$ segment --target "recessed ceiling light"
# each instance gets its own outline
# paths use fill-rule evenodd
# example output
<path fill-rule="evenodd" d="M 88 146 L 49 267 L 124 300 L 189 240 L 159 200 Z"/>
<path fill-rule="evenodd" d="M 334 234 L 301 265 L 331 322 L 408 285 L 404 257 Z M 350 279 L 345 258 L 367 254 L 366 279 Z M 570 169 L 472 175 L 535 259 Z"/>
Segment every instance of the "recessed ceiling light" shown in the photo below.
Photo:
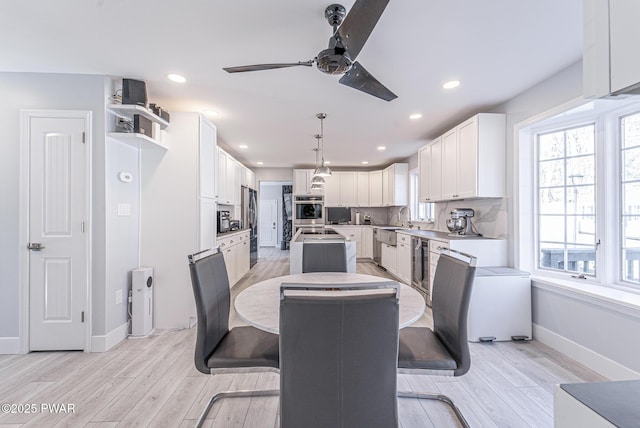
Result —
<path fill-rule="evenodd" d="M 366 161 L 363 161 L 361 163 L 364 165 L 366 165 L 370 162 Z"/>
<path fill-rule="evenodd" d="M 216 117 L 220 114 L 216 111 L 210 110 L 206 110 L 202 112 L 207 116 L 212 117 Z"/>
<path fill-rule="evenodd" d="M 263 165 L 263 162 L 262 161 L 258 161 L 257 164 L 258 165 Z"/>
<path fill-rule="evenodd" d="M 238 148 L 243 149 L 247 149 L 248 147 L 247 145 L 243 144 L 238 146 L 240 147 Z"/>
<path fill-rule="evenodd" d="M 445 89 L 451 89 L 459 86 L 460 85 L 460 81 L 457 80 L 453 80 L 451 81 L 446 82 L 441 86 Z"/>
<path fill-rule="evenodd" d="M 414 113 L 416 114 L 412 114 L 408 117 L 413 120 L 414 120 L 422 118 L 422 114 L 418 113 Z"/>
<path fill-rule="evenodd" d="M 180 75 L 176 74 L 169 74 L 167 77 L 172 81 L 178 83 L 184 83 L 186 82 L 186 78 Z"/>
<path fill-rule="evenodd" d="M 386 147 L 384 146 L 379 146 L 378 145 L 377 150 L 382 151 L 386 150 Z"/>

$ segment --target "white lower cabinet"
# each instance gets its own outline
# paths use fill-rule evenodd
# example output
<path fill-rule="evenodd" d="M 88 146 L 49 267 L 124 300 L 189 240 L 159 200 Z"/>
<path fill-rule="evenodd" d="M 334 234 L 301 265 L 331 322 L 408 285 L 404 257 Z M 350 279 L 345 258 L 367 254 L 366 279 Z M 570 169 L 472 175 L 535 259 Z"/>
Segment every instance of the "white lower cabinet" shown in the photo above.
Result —
<path fill-rule="evenodd" d="M 383 243 L 381 249 L 381 263 L 384 268 L 393 275 L 397 275 L 397 247 L 393 246 Z"/>
<path fill-rule="evenodd" d="M 396 273 L 398 278 L 405 284 L 411 284 L 411 276 L 412 258 L 413 252 L 411 246 L 411 237 L 408 235 L 398 233 L 397 237 L 396 262 Z"/>
<path fill-rule="evenodd" d="M 228 274 L 230 287 L 232 287 L 249 271 L 250 265 L 249 234 L 248 230 L 228 236 L 218 237 L 218 244 L 223 254 Z"/>
<path fill-rule="evenodd" d="M 334 229 L 340 234 L 351 240 L 356 242 L 356 257 L 359 258 L 363 257 L 362 254 L 362 232 L 360 227 L 339 227 Z"/>
<path fill-rule="evenodd" d="M 360 252 L 361 256 L 360 257 L 364 258 L 373 259 L 373 228 L 370 226 L 361 226 L 361 248 Z"/>

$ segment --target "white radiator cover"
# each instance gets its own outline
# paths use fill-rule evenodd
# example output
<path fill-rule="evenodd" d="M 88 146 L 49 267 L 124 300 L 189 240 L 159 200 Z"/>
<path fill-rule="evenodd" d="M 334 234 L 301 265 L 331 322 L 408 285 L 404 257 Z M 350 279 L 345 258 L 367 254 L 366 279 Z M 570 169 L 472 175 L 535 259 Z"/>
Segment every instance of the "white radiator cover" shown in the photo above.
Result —
<path fill-rule="evenodd" d="M 153 332 L 153 268 L 148 267 L 132 270 L 132 288 L 131 335 L 135 337 L 142 337 L 147 336 Z"/>

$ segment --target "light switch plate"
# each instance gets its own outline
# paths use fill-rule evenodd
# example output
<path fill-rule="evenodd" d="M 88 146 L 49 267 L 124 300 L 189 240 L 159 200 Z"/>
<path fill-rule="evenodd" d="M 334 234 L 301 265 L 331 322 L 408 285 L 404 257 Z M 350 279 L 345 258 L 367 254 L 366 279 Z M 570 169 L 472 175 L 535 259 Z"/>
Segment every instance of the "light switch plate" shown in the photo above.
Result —
<path fill-rule="evenodd" d="M 117 304 L 121 304 L 123 300 L 123 296 L 122 289 L 118 289 L 120 290 L 116 290 L 115 303 Z"/>

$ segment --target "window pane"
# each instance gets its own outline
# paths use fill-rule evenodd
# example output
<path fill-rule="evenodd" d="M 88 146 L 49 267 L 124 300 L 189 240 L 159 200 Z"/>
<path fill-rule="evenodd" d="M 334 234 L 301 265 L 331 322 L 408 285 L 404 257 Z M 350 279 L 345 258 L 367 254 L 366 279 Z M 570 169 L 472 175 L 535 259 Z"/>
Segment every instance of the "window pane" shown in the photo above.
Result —
<path fill-rule="evenodd" d="M 637 183 L 629 183 L 623 184 L 623 193 L 622 197 L 623 209 L 623 215 L 631 215 L 640 214 L 640 183 L 636 182 Z"/>
<path fill-rule="evenodd" d="M 539 220 L 539 237 L 540 241 L 555 242 L 565 242 L 565 217 L 563 216 L 540 215 Z"/>
<path fill-rule="evenodd" d="M 548 243 L 540 242 L 540 259 L 539 263 L 540 267 L 551 269 L 563 270 L 565 257 L 564 244 Z"/>
<path fill-rule="evenodd" d="M 622 131 L 622 148 L 626 148 L 640 145 L 640 113 L 636 113 L 636 114 L 624 117 L 621 121 Z"/>
<path fill-rule="evenodd" d="M 595 147 L 595 140 L 594 125 L 593 124 L 586 126 L 567 130 L 566 139 L 566 143 L 567 157 L 589 154 L 593 154 Z"/>
<path fill-rule="evenodd" d="M 543 160 L 555 158 L 564 157 L 564 131 L 539 135 L 538 139 L 539 159 Z"/>
<path fill-rule="evenodd" d="M 567 243 L 582 244 L 595 245 L 595 216 L 568 216 L 566 224 L 567 230 Z"/>
<path fill-rule="evenodd" d="M 575 273 L 595 274 L 596 211 L 595 162 L 595 126 L 594 123 L 576 128 L 569 128 L 548 134 L 538 135 L 538 208 L 539 267 Z"/>
<path fill-rule="evenodd" d="M 567 185 L 595 184 L 595 178 L 594 155 L 589 156 L 584 156 L 573 158 L 568 158 L 566 162 L 567 176 Z"/>
<path fill-rule="evenodd" d="M 552 161 L 548 161 L 540 162 L 539 169 L 539 187 L 564 186 L 564 160 L 554 160 Z"/>
<path fill-rule="evenodd" d="M 564 195 L 565 191 L 564 187 L 560 188 L 556 188 L 540 189 L 539 210 L 540 214 L 564 214 L 565 210 L 565 199 Z"/>
<path fill-rule="evenodd" d="M 629 149 L 622 151 L 622 159 L 623 181 L 640 180 L 640 147 L 637 148 Z"/>
<path fill-rule="evenodd" d="M 567 187 L 567 214 L 584 214 L 595 215 L 595 186 L 591 185 L 589 186 L 583 186 Z"/>
<path fill-rule="evenodd" d="M 591 275 L 595 275 L 595 263 L 596 251 L 595 246 L 567 245 L 567 265 L 565 270 L 570 272 L 590 274 Z"/>

